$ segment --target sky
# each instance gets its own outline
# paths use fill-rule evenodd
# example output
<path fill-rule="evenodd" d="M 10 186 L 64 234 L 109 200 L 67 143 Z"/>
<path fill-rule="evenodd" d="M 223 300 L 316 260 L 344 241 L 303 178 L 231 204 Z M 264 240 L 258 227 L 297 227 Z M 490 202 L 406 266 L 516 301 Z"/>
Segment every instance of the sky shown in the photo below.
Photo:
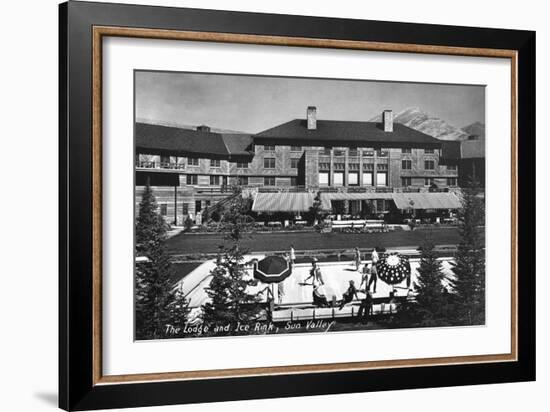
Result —
<path fill-rule="evenodd" d="M 430 115 L 441 118 L 452 125 L 460 128 L 477 121 L 484 122 L 485 112 L 485 95 L 484 86 L 431 84 L 356 80 L 295 78 L 173 72 L 157 72 L 135 71 L 136 119 L 194 126 L 204 124 L 211 127 L 253 133 L 257 133 L 296 118 L 305 118 L 307 106 L 317 106 L 317 119 L 368 121 L 386 109 L 390 109 L 397 113 L 409 107 L 418 107 Z"/>

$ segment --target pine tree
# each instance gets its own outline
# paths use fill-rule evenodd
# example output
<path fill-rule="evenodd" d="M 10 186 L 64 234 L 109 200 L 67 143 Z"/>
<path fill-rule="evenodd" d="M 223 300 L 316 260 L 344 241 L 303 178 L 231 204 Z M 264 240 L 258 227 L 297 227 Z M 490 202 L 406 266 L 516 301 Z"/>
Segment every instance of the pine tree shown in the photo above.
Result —
<path fill-rule="evenodd" d="M 220 252 L 217 258 L 215 267 L 211 272 L 212 280 L 206 292 L 210 299 L 203 307 L 203 322 L 213 326 L 224 326 L 230 323 L 234 324 L 238 322 L 245 323 L 257 318 L 260 311 L 259 298 L 258 294 L 249 293 L 249 287 L 257 285 L 257 280 L 249 278 L 244 265 L 244 252 L 240 247 L 240 242 L 245 233 L 249 231 L 254 221 L 247 214 L 250 207 L 249 202 L 241 196 L 236 196 L 228 206 L 222 217 L 221 227 L 223 231 L 225 240 L 229 240 L 230 244 L 220 246 Z"/>
<path fill-rule="evenodd" d="M 463 191 L 462 208 L 459 214 L 459 230 L 461 238 L 455 257 L 455 261 L 452 268 L 454 275 L 452 282 L 453 291 L 456 296 L 456 305 L 455 310 L 458 323 L 468 325 L 477 325 L 485 323 L 485 246 L 483 232 L 485 215 L 484 200 L 478 196 L 477 185 L 473 184 Z"/>
<path fill-rule="evenodd" d="M 309 217 L 310 223 L 316 224 L 317 223 L 324 218 L 326 214 L 324 212 L 322 208 L 321 193 L 317 192 L 316 196 L 314 198 L 312 205 L 309 209 Z"/>
<path fill-rule="evenodd" d="M 450 305 L 449 296 L 442 282 L 445 276 L 442 270 L 442 263 L 437 259 L 437 255 L 434 250 L 434 242 L 430 239 L 426 239 L 421 248 L 421 259 L 415 286 L 417 293 L 416 300 L 416 304 L 413 310 L 416 315 L 418 324 L 422 326 L 442 326 L 450 323 Z"/>
<path fill-rule="evenodd" d="M 148 181 L 139 206 L 139 212 L 136 224 L 136 256 L 146 258 L 144 262 L 136 263 L 136 276 L 135 280 L 136 292 L 136 339 L 157 339 L 165 336 L 167 325 L 183 325 L 189 311 L 187 303 L 179 291 L 174 290 L 171 280 L 172 270 L 170 259 L 165 250 L 166 230 L 166 224 L 162 218 L 157 212 L 157 204 Z"/>
<path fill-rule="evenodd" d="M 237 322 L 246 323 L 257 318 L 260 310 L 259 301 L 259 296 L 248 292 L 248 288 L 257 284 L 257 281 L 249 278 L 244 266 L 244 257 L 237 244 L 225 249 L 217 258 L 216 266 L 212 271 L 212 280 L 206 292 L 211 300 L 203 305 L 203 319 L 207 324 L 224 326 L 230 323 L 234 324 Z"/>

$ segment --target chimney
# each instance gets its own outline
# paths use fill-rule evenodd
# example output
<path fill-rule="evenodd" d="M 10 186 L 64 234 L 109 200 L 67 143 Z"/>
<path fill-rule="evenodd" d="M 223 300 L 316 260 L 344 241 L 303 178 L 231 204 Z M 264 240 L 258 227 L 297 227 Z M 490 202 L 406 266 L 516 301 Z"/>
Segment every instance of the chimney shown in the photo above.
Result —
<path fill-rule="evenodd" d="M 384 110 L 383 113 L 382 117 L 384 129 L 384 132 L 393 132 L 393 114 L 392 110 Z"/>
<path fill-rule="evenodd" d="M 201 126 L 197 126 L 196 130 L 200 132 L 210 132 L 210 130 L 211 130 L 209 126 L 203 125 L 199 125 Z"/>
<path fill-rule="evenodd" d="M 307 129 L 310 130 L 316 130 L 317 126 L 316 111 L 317 110 L 315 106 L 308 106 L 307 111 Z"/>

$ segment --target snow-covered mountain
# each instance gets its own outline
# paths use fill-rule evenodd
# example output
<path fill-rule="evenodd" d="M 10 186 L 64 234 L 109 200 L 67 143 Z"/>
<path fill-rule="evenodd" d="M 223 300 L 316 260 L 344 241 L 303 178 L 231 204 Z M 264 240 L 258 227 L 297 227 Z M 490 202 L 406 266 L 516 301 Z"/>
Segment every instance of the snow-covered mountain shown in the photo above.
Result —
<path fill-rule="evenodd" d="M 462 129 L 456 127 L 437 117 L 432 116 L 417 107 L 410 107 L 398 113 L 394 113 L 394 121 L 405 125 L 439 139 L 444 140 L 466 140 L 470 134 L 476 134 L 481 137 L 480 129 L 484 132 L 484 127 L 483 123 L 477 122 Z M 381 115 L 378 115 L 369 121 L 381 122 Z M 474 129 L 478 132 L 471 133 Z"/>

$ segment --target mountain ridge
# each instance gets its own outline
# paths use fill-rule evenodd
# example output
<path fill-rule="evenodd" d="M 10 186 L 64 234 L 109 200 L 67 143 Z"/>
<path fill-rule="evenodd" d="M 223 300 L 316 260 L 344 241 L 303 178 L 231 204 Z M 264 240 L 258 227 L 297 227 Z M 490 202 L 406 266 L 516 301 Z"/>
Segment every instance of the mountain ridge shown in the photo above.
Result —
<path fill-rule="evenodd" d="M 462 128 L 455 127 L 444 120 L 429 114 L 418 107 L 410 107 L 394 114 L 393 121 L 427 134 L 441 140 L 456 141 L 467 140 L 470 135 L 476 135 L 481 138 L 485 138 L 485 125 L 481 122 L 475 122 Z M 382 122 L 382 115 L 380 114 L 372 118 L 370 121 Z"/>

